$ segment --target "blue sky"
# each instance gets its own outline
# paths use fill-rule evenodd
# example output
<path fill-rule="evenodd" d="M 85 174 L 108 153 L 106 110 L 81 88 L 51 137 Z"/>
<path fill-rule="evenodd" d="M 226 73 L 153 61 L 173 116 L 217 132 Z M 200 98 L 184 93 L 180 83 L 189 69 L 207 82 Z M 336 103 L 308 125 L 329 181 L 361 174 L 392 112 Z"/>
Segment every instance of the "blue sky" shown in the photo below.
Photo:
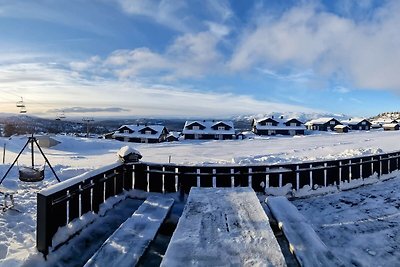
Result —
<path fill-rule="evenodd" d="M 292 1 L 268 0 L 264 1 L 168 0 L 161 1 L 113 0 L 86 1 L 82 0 L 60 1 L 41 0 L 25 1 L 0 1 L 0 112 L 18 113 L 15 102 L 23 97 L 29 113 L 44 116 L 55 116 L 63 110 L 69 116 L 80 116 L 223 117 L 274 112 L 320 112 L 343 113 L 355 116 L 369 116 L 385 111 L 399 110 L 400 76 L 398 72 L 400 66 L 400 1 L 349 0 L 327 1 Z"/>

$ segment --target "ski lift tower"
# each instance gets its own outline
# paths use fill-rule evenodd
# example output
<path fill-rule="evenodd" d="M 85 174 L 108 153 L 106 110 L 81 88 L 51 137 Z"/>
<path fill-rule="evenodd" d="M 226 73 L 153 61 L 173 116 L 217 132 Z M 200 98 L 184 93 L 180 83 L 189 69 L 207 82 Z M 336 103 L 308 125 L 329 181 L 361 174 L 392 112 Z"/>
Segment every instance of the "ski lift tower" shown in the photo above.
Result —
<path fill-rule="evenodd" d="M 85 117 L 81 120 L 84 122 L 85 122 L 87 126 L 87 130 L 86 137 L 89 138 L 89 135 L 90 123 L 94 121 L 94 119 L 92 118 Z"/>

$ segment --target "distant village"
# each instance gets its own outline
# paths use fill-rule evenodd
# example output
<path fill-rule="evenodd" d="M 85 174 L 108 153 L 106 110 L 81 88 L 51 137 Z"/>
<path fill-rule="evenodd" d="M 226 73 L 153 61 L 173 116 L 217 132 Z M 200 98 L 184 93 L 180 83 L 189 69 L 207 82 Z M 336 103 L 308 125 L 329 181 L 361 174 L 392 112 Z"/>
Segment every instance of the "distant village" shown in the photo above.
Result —
<path fill-rule="evenodd" d="M 392 119 L 383 119 L 371 121 L 365 118 L 352 118 L 340 121 L 333 117 L 313 119 L 304 123 L 296 118 L 286 118 L 282 116 L 275 117 L 272 116 L 259 119 L 252 119 L 251 128 L 246 131 L 240 131 L 236 129 L 233 121 L 227 120 L 196 120 L 186 121 L 182 131 L 169 131 L 164 125 L 151 125 L 145 124 L 123 125 L 116 131 L 105 135 L 105 139 L 114 139 L 125 142 L 152 143 L 169 142 L 183 140 L 221 140 L 244 139 L 255 135 L 264 136 L 274 136 L 278 135 L 287 136 L 303 135 L 311 133 L 314 131 L 328 131 L 340 133 L 347 133 L 351 131 L 368 131 L 372 129 L 382 129 L 386 131 L 394 131 L 399 130 L 400 124 L 398 120 Z"/>

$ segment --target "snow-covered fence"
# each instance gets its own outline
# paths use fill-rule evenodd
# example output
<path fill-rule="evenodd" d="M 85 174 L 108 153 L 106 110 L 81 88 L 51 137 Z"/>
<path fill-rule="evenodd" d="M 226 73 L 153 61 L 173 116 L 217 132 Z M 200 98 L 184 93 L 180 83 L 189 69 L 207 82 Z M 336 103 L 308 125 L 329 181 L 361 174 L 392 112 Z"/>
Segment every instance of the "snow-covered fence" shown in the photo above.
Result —
<path fill-rule="evenodd" d="M 335 185 L 340 187 L 344 182 L 348 183 L 352 180 L 366 178 L 376 174 L 378 177 L 400 169 L 399 161 L 400 152 L 375 155 L 347 159 L 304 162 L 296 164 L 236 166 L 220 165 L 193 166 L 170 164 L 161 164 L 141 162 L 130 164 L 116 163 L 71 179 L 39 192 L 37 198 L 37 247 L 40 252 L 47 255 L 52 244 L 52 239 L 58 228 L 63 226 L 87 212 L 98 212 L 99 206 L 109 197 L 120 194 L 124 190 L 138 189 L 148 192 L 158 192 L 163 193 L 178 192 L 182 194 L 189 193 L 191 187 L 251 187 L 257 192 L 264 192 L 268 188 L 281 188 L 289 184 L 297 191 L 306 186 L 313 189 Z"/>

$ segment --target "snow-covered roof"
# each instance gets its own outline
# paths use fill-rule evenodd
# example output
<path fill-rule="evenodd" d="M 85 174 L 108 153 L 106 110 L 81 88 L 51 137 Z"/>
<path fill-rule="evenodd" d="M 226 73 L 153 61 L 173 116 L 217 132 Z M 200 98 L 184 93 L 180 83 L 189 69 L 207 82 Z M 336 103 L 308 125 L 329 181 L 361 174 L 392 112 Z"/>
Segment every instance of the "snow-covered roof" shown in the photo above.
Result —
<path fill-rule="evenodd" d="M 339 129 L 350 128 L 346 125 L 337 125 L 333 128 L 335 129 Z"/>
<path fill-rule="evenodd" d="M 305 123 L 305 125 L 321 124 L 323 124 L 327 123 L 335 118 L 331 117 L 323 117 L 325 118 L 320 118 L 311 120 Z"/>
<path fill-rule="evenodd" d="M 235 133 L 234 125 L 232 121 L 224 121 L 204 120 L 196 120 L 194 121 L 186 121 L 182 133 L 185 134 L 230 134 L 234 135 Z M 213 129 L 213 127 L 218 125 L 219 124 L 223 124 L 228 126 L 231 128 L 228 130 L 223 130 Z M 203 129 L 194 130 L 186 128 L 189 126 L 193 124 L 199 124 L 201 125 L 205 128 Z"/>
<path fill-rule="evenodd" d="M 372 121 L 372 124 L 380 124 L 380 125 L 393 123 L 394 121 L 398 121 L 397 120 L 385 118 L 385 119 L 380 118 L 382 119 L 379 119 Z"/>
<path fill-rule="evenodd" d="M 365 120 L 365 121 L 369 121 L 367 119 L 363 118 L 352 118 L 348 120 L 344 120 L 340 122 L 343 124 L 350 125 L 356 125 L 360 123 Z"/>
<path fill-rule="evenodd" d="M 388 124 L 383 124 L 382 127 L 387 128 L 393 128 L 397 126 L 399 126 L 399 124 L 397 123 L 386 123 Z"/>
<path fill-rule="evenodd" d="M 157 139 L 160 137 L 165 126 L 161 125 L 140 125 L 134 124 L 136 125 L 124 125 L 119 128 L 114 134 L 115 137 L 121 137 L 136 138 Z M 144 129 L 149 128 L 157 132 L 154 134 L 143 134 L 139 132 Z M 119 133 L 118 131 L 123 128 L 126 128 L 124 127 L 128 128 L 134 132 L 130 133 Z"/>
<path fill-rule="evenodd" d="M 300 121 L 296 118 L 284 119 L 280 117 L 279 118 L 265 117 L 267 118 L 258 119 L 254 119 L 254 124 L 256 124 L 256 128 L 259 130 L 281 130 L 279 129 L 288 130 L 305 130 L 305 126 L 304 125 L 296 126 L 286 126 L 288 125 L 284 124 L 292 120 L 295 120 Z M 260 125 L 261 122 L 269 119 L 275 121 L 279 124 L 275 126 L 271 125 Z"/>

